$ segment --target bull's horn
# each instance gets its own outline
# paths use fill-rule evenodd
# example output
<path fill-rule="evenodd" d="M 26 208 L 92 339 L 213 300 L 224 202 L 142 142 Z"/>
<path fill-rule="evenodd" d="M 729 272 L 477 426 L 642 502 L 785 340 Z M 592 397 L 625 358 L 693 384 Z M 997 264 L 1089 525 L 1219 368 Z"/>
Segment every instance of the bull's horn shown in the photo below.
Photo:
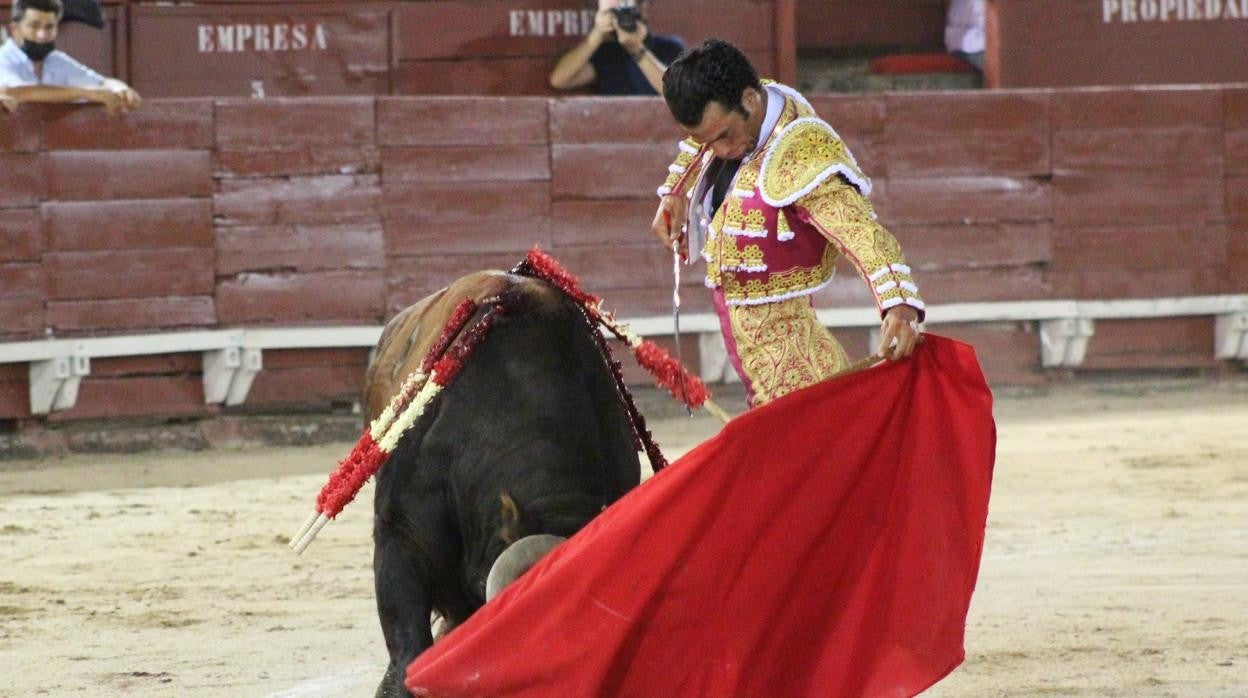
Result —
<path fill-rule="evenodd" d="M 538 561 L 567 538 L 547 534 L 525 536 L 507 547 L 497 558 L 488 575 L 486 585 L 486 601 L 490 600 L 534 565 Z"/>

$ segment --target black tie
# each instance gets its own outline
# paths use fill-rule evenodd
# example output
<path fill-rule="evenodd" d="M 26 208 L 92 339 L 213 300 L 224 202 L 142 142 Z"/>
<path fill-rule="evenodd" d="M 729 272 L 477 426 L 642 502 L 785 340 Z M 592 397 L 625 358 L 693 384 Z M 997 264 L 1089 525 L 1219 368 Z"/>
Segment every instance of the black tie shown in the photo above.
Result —
<path fill-rule="evenodd" d="M 741 160 L 734 160 L 722 161 L 713 186 L 712 195 L 712 216 L 720 208 L 730 186 L 741 163 Z"/>

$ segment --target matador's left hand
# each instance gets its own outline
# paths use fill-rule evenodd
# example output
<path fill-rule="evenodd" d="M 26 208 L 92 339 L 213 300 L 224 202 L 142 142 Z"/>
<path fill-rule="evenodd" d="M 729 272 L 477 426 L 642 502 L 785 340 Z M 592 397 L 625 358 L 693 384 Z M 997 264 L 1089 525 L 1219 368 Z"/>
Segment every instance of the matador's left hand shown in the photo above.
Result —
<path fill-rule="evenodd" d="M 919 334 L 917 325 L 918 315 L 916 308 L 905 305 L 898 305 L 888 310 L 885 314 L 881 329 L 881 342 L 875 354 L 883 358 L 894 361 L 910 356 L 913 352 L 919 340 Z"/>

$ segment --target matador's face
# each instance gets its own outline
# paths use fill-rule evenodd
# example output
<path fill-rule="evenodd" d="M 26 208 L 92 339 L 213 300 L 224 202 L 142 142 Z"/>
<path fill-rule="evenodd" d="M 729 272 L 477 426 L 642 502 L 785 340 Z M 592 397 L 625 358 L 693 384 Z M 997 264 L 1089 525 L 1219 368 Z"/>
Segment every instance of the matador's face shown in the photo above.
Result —
<path fill-rule="evenodd" d="M 748 87 L 742 94 L 741 110 L 726 107 L 717 101 L 709 102 L 703 112 L 702 119 L 697 126 L 687 129 L 690 136 L 696 141 L 710 147 L 716 157 L 727 160 L 737 160 L 754 151 L 757 146 L 765 113 L 765 98 L 756 90 Z"/>

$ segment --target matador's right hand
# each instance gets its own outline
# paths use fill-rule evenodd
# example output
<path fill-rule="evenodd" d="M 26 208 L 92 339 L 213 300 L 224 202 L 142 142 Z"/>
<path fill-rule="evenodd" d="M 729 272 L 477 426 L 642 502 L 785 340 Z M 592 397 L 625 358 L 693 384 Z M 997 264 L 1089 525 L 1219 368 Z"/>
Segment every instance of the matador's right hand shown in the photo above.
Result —
<path fill-rule="evenodd" d="M 682 260 L 688 260 L 688 238 L 684 233 L 684 227 L 686 220 L 688 203 L 684 196 L 671 194 L 662 196 L 652 224 L 651 231 L 666 249 L 670 250 L 675 242 L 679 247 L 679 252 Z"/>

